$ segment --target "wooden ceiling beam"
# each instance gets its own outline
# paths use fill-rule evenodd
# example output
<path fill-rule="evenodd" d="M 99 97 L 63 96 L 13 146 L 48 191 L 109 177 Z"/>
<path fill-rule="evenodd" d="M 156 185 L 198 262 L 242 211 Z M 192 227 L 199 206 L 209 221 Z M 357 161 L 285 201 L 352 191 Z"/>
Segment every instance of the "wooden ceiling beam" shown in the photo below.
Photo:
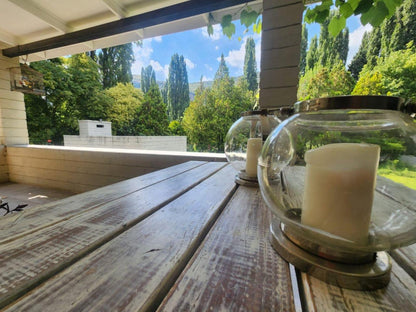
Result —
<path fill-rule="evenodd" d="M 2 50 L 3 55 L 9 57 L 14 57 L 57 48 L 114 35 L 136 30 L 198 15 L 254 1 L 246 0 L 191 0 L 185 2 L 137 15 L 104 24 L 58 36 L 51 38 L 16 46 Z"/>
<path fill-rule="evenodd" d="M 126 10 L 119 1 L 115 0 L 101 0 L 117 17 L 121 19 L 127 17 L 128 15 Z"/>
<path fill-rule="evenodd" d="M 53 14 L 42 7 L 39 7 L 37 4 L 30 0 L 8 0 L 12 3 L 29 13 L 37 17 L 49 25 L 57 30 L 61 33 L 67 33 L 73 30 L 65 24 L 65 22 L 60 19 Z"/>

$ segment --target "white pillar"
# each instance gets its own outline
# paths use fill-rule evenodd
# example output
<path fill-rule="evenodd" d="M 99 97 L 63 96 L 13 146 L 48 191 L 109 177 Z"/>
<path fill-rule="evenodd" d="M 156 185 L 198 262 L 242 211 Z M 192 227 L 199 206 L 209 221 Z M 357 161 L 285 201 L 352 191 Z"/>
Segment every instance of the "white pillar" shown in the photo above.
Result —
<path fill-rule="evenodd" d="M 300 0 L 263 0 L 263 24 L 261 53 L 260 90 L 260 108 L 272 108 L 293 105 L 296 101 L 298 82 L 300 54 L 300 48 L 302 25 L 303 2 Z"/>

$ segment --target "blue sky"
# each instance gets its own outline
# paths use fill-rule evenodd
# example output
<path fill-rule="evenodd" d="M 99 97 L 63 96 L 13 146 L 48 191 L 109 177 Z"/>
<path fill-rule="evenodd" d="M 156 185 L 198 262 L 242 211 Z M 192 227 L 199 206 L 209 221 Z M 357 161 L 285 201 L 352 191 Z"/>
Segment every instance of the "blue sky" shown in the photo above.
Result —
<path fill-rule="evenodd" d="M 168 69 L 171 57 L 175 53 L 184 56 L 187 66 L 188 76 L 189 82 L 198 82 L 202 76 L 204 81 L 213 80 L 219 64 L 221 53 L 223 53 L 227 64 L 229 68 L 231 76 L 239 76 L 243 74 L 243 69 L 245 49 L 245 44 L 248 37 L 252 36 L 256 44 L 256 58 L 258 71 L 260 68 L 260 61 L 261 55 L 260 50 L 261 36 L 255 33 L 250 29 L 248 33 L 244 34 L 245 27 L 240 25 L 240 21 L 234 21 L 236 28 L 236 34 L 230 39 L 222 34 L 219 24 L 214 26 L 214 33 L 211 37 L 207 35 L 206 27 L 178 33 L 143 40 L 143 47 L 134 46 L 135 61 L 132 67 L 133 74 L 140 74 L 142 68 L 151 64 L 156 73 L 156 80 L 161 81 L 166 80 L 168 73 Z M 371 30 L 369 26 L 363 27 L 357 17 L 351 17 L 347 22 L 347 26 L 350 31 L 350 49 L 347 64 L 348 64 L 358 49 L 365 30 Z M 319 37 L 319 24 L 309 24 L 308 27 L 309 41 L 316 33 Z M 237 40 L 241 36 L 241 41 Z"/>

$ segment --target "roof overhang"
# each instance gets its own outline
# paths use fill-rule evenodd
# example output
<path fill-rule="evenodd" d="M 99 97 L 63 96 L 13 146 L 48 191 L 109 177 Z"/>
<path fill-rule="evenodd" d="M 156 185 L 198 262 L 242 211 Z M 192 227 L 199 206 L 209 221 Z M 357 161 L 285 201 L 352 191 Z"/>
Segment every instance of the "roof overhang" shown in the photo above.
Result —
<path fill-rule="evenodd" d="M 61 1 L 37 0 L 0 0 L 0 45 L 3 55 L 10 57 L 22 56 L 28 62 L 84 52 L 167 34 L 206 26 L 209 20 L 207 15 L 212 14 L 217 22 L 221 21 L 223 15 L 232 14 L 234 18 L 238 18 L 238 12 L 247 4 L 257 10 L 262 10 L 262 1 L 220 0 L 116 0 L 107 0 L 87 1 L 83 0 Z"/>

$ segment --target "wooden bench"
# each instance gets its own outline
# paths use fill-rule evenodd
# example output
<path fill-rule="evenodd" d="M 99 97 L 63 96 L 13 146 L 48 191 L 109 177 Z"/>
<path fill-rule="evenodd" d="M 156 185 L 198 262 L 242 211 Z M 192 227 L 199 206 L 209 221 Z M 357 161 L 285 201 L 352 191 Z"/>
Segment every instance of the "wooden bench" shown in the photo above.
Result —
<path fill-rule="evenodd" d="M 226 163 L 189 162 L 71 197 L 0 219 L 0 309 L 7 311 L 230 311 L 412 311 L 416 308 L 415 245 L 392 252 L 394 260 L 391 283 L 384 289 L 370 292 L 353 291 L 326 284 L 298 271 L 278 256 L 269 241 L 269 212 L 262 200 L 259 189 L 237 186 L 234 182 L 235 170 Z"/>

